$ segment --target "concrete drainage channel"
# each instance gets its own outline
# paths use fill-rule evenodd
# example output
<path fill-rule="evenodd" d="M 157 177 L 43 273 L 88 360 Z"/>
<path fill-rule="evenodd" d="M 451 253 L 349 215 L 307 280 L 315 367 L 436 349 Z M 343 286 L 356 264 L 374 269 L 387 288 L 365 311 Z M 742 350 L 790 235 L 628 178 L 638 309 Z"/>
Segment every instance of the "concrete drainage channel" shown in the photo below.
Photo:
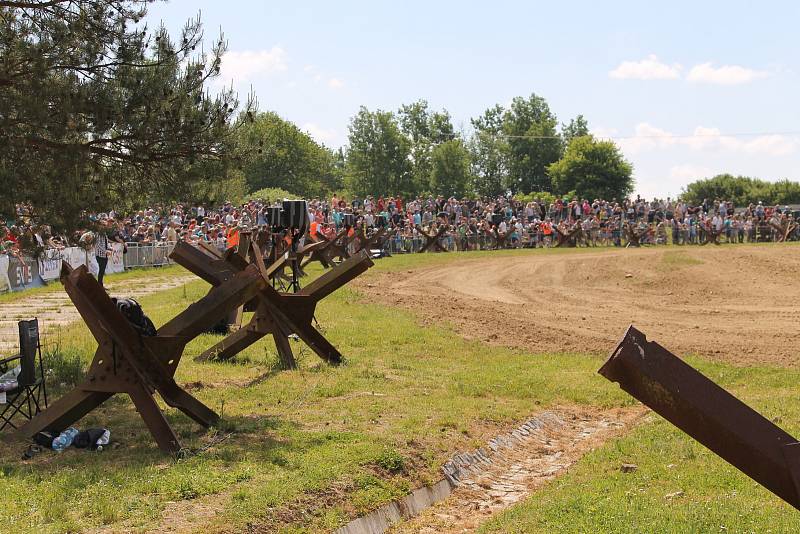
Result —
<path fill-rule="evenodd" d="M 619 432 L 635 415 L 630 411 L 614 410 L 598 415 L 590 415 L 577 411 L 550 411 L 541 413 L 510 432 L 496 437 L 488 442 L 486 447 L 453 456 L 442 468 L 444 477 L 435 484 L 417 489 L 407 496 L 384 506 L 336 530 L 334 534 L 379 534 L 395 526 L 399 531 L 418 532 L 447 532 L 475 527 L 491 515 L 521 500 L 541 485 L 566 469 L 593 445 Z M 435 515 L 424 512 L 438 503 Z"/>

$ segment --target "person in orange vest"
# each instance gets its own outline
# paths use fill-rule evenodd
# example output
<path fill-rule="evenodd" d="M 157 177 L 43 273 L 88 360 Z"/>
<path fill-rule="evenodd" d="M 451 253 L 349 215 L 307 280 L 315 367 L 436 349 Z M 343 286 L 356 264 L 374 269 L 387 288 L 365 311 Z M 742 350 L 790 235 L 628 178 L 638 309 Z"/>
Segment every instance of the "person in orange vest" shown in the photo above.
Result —
<path fill-rule="evenodd" d="M 238 225 L 230 225 L 227 231 L 226 238 L 226 247 L 229 249 L 238 246 L 239 242 L 239 229 Z"/>
<path fill-rule="evenodd" d="M 315 240 L 319 237 L 317 233 L 319 224 L 316 219 L 314 221 L 310 223 L 309 232 L 310 236 Z"/>
<path fill-rule="evenodd" d="M 544 237 L 544 246 L 548 248 L 550 247 L 553 230 L 552 225 L 549 218 L 548 218 L 541 224 Z"/>

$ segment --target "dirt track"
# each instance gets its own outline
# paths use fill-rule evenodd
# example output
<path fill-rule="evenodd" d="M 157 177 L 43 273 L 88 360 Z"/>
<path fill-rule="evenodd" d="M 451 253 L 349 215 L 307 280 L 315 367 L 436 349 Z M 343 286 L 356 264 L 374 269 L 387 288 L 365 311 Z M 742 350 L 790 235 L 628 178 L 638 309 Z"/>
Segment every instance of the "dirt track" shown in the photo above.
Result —
<path fill-rule="evenodd" d="M 412 310 L 427 322 L 450 322 L 463 336 L 536 352 L 610 353 L 630 323 L 676 354 L 695 354 L 736 363 L 769 363 L 786 366 L 800 363 L 800 247 L 791 245 L 749 246 L 583 250 L 560 253 L 537 250 L 525 255 L 459 259 L 432 267 L 381 274 L 379 280 L 359 287 L 372 298 Z"/>

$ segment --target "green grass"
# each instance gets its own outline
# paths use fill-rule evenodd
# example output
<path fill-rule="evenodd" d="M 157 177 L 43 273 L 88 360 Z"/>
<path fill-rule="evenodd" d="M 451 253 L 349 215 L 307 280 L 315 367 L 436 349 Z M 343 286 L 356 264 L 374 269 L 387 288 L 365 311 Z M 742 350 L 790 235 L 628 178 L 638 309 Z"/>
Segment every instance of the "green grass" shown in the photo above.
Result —
<path fill-rule="evenodd" d="M 580 355 L 534 355 L 463 340 L 445 326 L 421 329 L 411 314 L 364 302 L 355 292 L 344 288 L 322 302 L 316 315 L 330 340 L 346 355 L 347 363 L 335 369 L 321 364 L 315 355 L 295 344 L 302 370 L 274 373 L 276 355 L 270 339 L 257 344 L 240 354 L 236 363 L 196 364 L 190 358 L 220 338 L 206 334 L 189 345 L 176 377 L 179 383 L 189 384 L 194 395 L 225 416 L 219 435 L 234 434 L 197 456 L 177 462 L 159 452 L 127 399 L 120 395 L 87 417 L 79 426 L 106 425 L 122 447 L 97 454 L 72 449 L 60 455 L 45 453 L 27 465 L 16 460 L 24 447 L 19 441 L 0 451 L 0 491 L 5 497 L 0 520 L 11 528 L 64 532 L 112 523 L 134 529 L 155 526 L 169 502 L 211 497 L 220 514 L 213 522 L 215 528 L 240 528 L 250 522 L 302 526 L 310 532 L 333 526 L 437 478 L 440 465 L 455 451 L 478 446 L 506 426 L 549 406 L 576 404 L 619 406 L 633 402 L 594 373 L 601 361 Z M 197 280 L 183 287 L 140 298 L 145 310 L 158 325 L 206 293 L 208 285 Z M 96 344 L 82 323 L 49 336 L 70 354 L 79 352 L 87 363 Z M 166 413 L 186 445 L 199 449 L 214 439 L 173 409 Z M 291 507 L 310 494 L 332 506 L 317 508 L 310 499 L 308 517 L 292 512 Z"/>
<path fill-rule="evenodd" d="M 365 302 L 355 291 L 344 288 L 321 302 L 317 315 L 326 335 L 347 359 L 338 369 L 321 364 L 314 354 L 293 342 L 301 366 L 298 372 L 275 372 L 276 353 L 269 338 L 241 353 L 235 363 L 195 364 L 191 358 L 220 338 L 206 334 L 189 345 L 175 377 L 197 397 L 224 416 L 220 428 L 205 432 L 174 409 L 165 412 L 185 445 L 200 453 L 178 461 L 159 452 L 128 399 L 118 396 L 80 422 L 80 427 L 107 426 L 121 446 L 98 454 L 74 449 L 58 455 L 46 451 L 27 464 L 18 460 L 25 442 L 13 441 L 0 447 L 0 525 L 13 532 L 70 532 L 107 525 L 127 532 L 155 528 L 164 517 L 194 517 L 193 500 L 201 503 L 197 510 L 212 510 L 216 515 L 198 516 L 199 531 L 242 531 L 251 523 L 266 531 L 316 532 L 341 526 L 344 522 L 440 477 L 439 467 L 451 454 L 483 445 L 488 438 L 548 407 L 571 405 L 610 407 L 635 405 L 635 400 L 595 373 L 603 358 L 576 354 L 533 354 L 464 340 L 444 323 L 424 328 L 407 312 Z M 494 520 L 485 531 L 661 532 L 714 531 L 792 531 L 800 527 L 791 509 L 656 416 L 637 429 L 587 455 L 574 469 L 523 504 Z M 780 417 L 790 432 L 798 429 L 800 371 L 726 366 L 692 358 L 691 362 L 771 417 Z M 163 323 L 207 292 L 207 284 L 198 281 L 139 299 L 156 324 Z M 96 343 L 80 323 L 50 336 L 66 355 L 58 365 L 64 382 L 75 380 L 75 354 L 88 363 Z M 375 272 L 405 269 L 451 261 L 467 261 L 497 254 L 571 253 L 548 251 L 512 251 L 447 255 L 411 255 L 376 261 Z M 618 472 L 622 462 L 636 463 L 640 469 L 628 475 Z M 685 496 L 667 501 L 663 495 L 683 490 Z"/>
<path fill-rule="evenodd" d="M 607 532 L 622 533 L 658 532 L 800 532 L 800 518 L 795 510 L 698 443 L 655 414 L 650 414 L 644 423 L 625 436 L 609 443 L 585 456 L 572 470 L 527 500 L 497 517 L 480 529 L 481 533 Z M 799 372 L 760 368 L 733 368 L 694 361 L 705 372 L 796 436 L 800 429 L 800 407 L 797 402 Z M 633 463 L 639 468 L 631 473 L 621 473 L 620 466 L 624 463 Z"/>
<path fill-rule="evenodd" d="M 672 268 L 684 266 L 699 265 L 703 264 L 705 262 L 689 255 L 690 250 L 683 249 L 681 250 L 670 250 L 664 254 L 661 261 L 663 266 L 668 268 Z"/>

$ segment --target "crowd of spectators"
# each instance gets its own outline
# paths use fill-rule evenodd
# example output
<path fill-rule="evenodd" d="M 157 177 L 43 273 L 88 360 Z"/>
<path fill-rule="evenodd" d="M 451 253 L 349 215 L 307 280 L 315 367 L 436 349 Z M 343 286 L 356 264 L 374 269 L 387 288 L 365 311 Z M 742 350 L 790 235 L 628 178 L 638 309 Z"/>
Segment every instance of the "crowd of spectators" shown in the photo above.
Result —
<path fill-rule="evenodd" d="M 646 200 L 639 198 L 616 201 L 577 199 L 557 199 L 548 203 L 536 198 L 524 202 L 508 196 L 470 200 L 439 197 L 419 197 L 408 199 L 397 196 L 350 199 L 335 194 L 329 199 L 309 199 L 308 204 L 311 235 L 333 237 L 351 221 L 355 224 L 346 228 L 352 233 L 360 227 L 370 232 L 386 227 L 386 245 L 392 252 L 415 251 L 423 241 L 423 233 L 440 233 L 444 247 L 453 250 L 505 247 L 547 247 L 556 244 L 559 235 L 572 235 L 570 244 L 581 246 L 626 246 L 633 232 L 641 244 L 703 244 L 712 235 L 715 242 L 734 243 L 783 240 L 788 232 L 788 239 L 800 239 L 797 223 L 800 213 L 785 206 L 767 206 L 760 202 L 740 207 L 722 200 L 706 200 L 698 205 L 690 205 L 680 200 Z M 126 243 L 129 247 L 182 240 L 189 242 L 206 241 L 223 249 L 236 243 L 241 230 L 269 227 L 269 206 L 279 205 L 279 200 L 256 200 L 239 205 L 227 202 L 219 206 L 183 205 L 155 207 L 126 215 L 112 211 L 91 216 L 87 228 L 71 235 L 54 235 L 47 226 L 29 226 L 20 221 L 0 221 L 0 253 L 12 254 L 71 246 L 97 247 L 98 238 Z"/>

